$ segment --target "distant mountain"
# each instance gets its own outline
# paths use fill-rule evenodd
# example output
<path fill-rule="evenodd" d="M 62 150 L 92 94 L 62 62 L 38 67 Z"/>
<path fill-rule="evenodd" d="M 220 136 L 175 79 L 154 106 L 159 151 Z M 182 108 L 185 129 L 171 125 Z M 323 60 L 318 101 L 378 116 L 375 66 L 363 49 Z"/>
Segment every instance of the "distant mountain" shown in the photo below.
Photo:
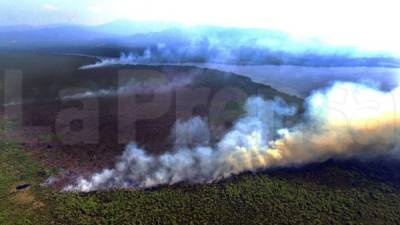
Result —
<path fill-rule="evenodd" d="M 96 31 L 97 30 L 89 27 L 76 25 L 58 25 L 56 26 L 51 26 L 32 28 L 25 28 L 11 27 L 5 28 L 0 27 L 0 46 L 16 47 L 23 46 L 46 46 L 52 44 L 69 44 L 103 38 L 112 36 Z"/>
<path fill-rule="evenodd" d="M 13 26 L 0 26 L 0 32 L 18 31 L 26 31 L 34 29 L 38 28 L 37 27 L 28 25 L 15 25 Z"/>
<path fill-rule="evenodd" d="M 100 25 L 93 27 L 96 31 L 106 34 L 114 35 L 119 36 L 127 36 L 136 34 L 141 33 L 146 33 L 163 31 L 172 27 L 179 27 L 180 25 L 172 23 L 162 22 L 134 22 L 127 20 L 118 20 L 112 22 Z"/>
<path fill-rule="evenodd" d="M 400 66 L 400 61 L 382 53 L 366 52 L 350 47 L 331 46 L 316 39 L 298 39 L 286 33 L 271 30 L 259 29 L 248 29 L 205 26 L 199 26 L 189 27 L 181 25 L 162 22 L 133 22 L 125 20 L 121 20 L 95 26 L 71 25 L 58 25 L 35 27 L 26 26 L 0 27 L 0 49 L 11 51 L 19 49 L 28 49 L 45 50 L 51 49 L 69 53 L 93 54 L 108 57 L 114 57 L 123 52 L 133 54 L 134 58 L 144 62 L 204 62 L 246 64 L 272 64 L 276 65 L 289 64 L 311 66 L 379 66 L 396 67 Z"/>
<path fill-rule="evenodd" d="M 83 45 L 91 43 L 104 43 L 109 45 L 113 45 L 125 39 L 130 40 L 130 37 L 139 33 L 147 33 L 160 32 L 170 28 L 175 25 L 169 25 L 165 23 L 139 22 L 132 22 L 121 20 L 95 26 L 74 25 L 68 24 L 61 24 L 42 26 L 27 26 L 23 25 L 13 26 L 0 26 L 0 47 L 10 49 L 24 47 L 45 47 L 63 45 Z"/>
<path fill-rule="evenodd" d="M 122 20 L 109 23 L 93 26 L 62 24 L 43 26 L 39 26 L 35 27 L 22 25 L 18 26 L 6 26 L 0 27 L 0 46 L 12 45 L 17 46 L 21 45 L 25 46 L 29 45 L 40 46 L 46 46 L 50 44 L 75 44 L 80 43 L 106 39 L 104 40 L 133 35 L 139 33 L 145 33 L 161 31 L 176 25 L 172 24 L 151 22 L 133 22 Z"/>

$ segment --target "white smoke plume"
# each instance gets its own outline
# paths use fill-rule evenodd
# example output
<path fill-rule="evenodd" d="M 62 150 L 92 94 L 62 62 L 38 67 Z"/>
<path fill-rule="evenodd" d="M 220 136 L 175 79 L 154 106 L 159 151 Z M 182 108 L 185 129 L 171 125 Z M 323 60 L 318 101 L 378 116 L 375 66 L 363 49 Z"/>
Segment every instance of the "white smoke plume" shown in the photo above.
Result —
<path fill-rule="evenodd" d="M 140 56 L 136 54 L 132 53 L 127 54 L 123 53 L 120 54 L 122 55 L 118 58 L 101 58 L 100 61 L 94 64 L 86 65 L 79 68 L 79 69 L 84 70 L 89 69 L 100 68 L 115 65 L 136 65 L 141 63 L 142 62 L 148 62 L 152 57 L 150 50 L 149 49 L 144 52 L 144 54 Z"/>
<path fill-rule="evenodd" d="M 199 117 L 196 117 L 188 121 L 177 120 L 173 130 L 173 134 L 172 138 L 174 138 L 175 142 L 175 147 L 184 146 L 182 147 L 197 146 L 201 145 L 206 147 L 210 142 L 210 131 L 208 126 L 206 122 Z"/>
<path fill-rule="evenodd" d="M 182 78 L 176 78 L 169 81 L 162 80 L 161 82 L 153 82 L 152 80 L 148 81 L 140 81 L 133 79 L 128 83 L 123 85 L 118 88 L 112 89 L 101 89 L 94 91 L 88 91 L 71 95 L 64 96 L 63 99 L 68 100 L 72 100 L 79 99 L 96 97 L 117 96 L 122 96 L 131 94 L 135 94 L 142 93 L 140 94 L 153 93 L 162 93 L 170 91 L 176 88 L 183 87 L 192 83 L 192 78 L 188 77 Z"/>
<path fill-rule="evenodd" d="M 105 170 L 87 179 L 80 178 L 76 184 L 66 187 L 63 191 L 79 191 L 83 192 L 121 188 L 131 188 L 136 189 L 147 188 L 165 184 L 175 184 L 180 182 L 201 183 L 207 183 L 217 181 L 224 178 L 247 171 L 256 171 L 271 168 L 303 165 L 307 163 L 323 161 L 332 158 L 347 158 L 351 157 L 366 158 L 385 155 L 397 158 L 399 151 L 399 121 L 397 117 L 396 109 L 400 95 L 400 87 L 390 92 L 382 92 L 374 88 L 361 84 L 340 82 L 327 89 L 314 92 L 306 101 L 306 109 L 303 122 L 289 128 L 277 127 L 275 121 L 280 119 L 284 116 L 295 116 L 295 109 L 284 105 L 281 101 L 266 101 L 259 97 L 250 97 L 245 106 L 246 112 L 245 116 L 238 120 L 230 131 L 215 145 L 209 145 L 208 138 L 209 133 L 203 128 L 207 125 L 199 117 L 184 123 L 178 121 L 175 127 L 178 136 L 184 144 L 187 139 L 186 134 L 196 137 L 191 142 L 196 144 L 190 148 L 187 144 L 178 147 L 172 152 L 157 156 L 151 156 L 134 144 L 128 145 L 126 149 L 115 168 Z M 200 127 L 200 132 L 198 136 L 194 132 Z M 271 118 L 271 113 L 278 116 Z M 274 138 L 277 133 L 278 137 Z"/>
<path fill-rule="evenodd" d="M 83 191 L 83 192 L 116 188 L 145 188 L 152 187 L 163 184 L 173 184 L 184 181 L 188 181 L 196 183 L 211 182 L 228 176 L 232 174 L 242 172 L 239 165 L 233 165 L 239 159 L 243 165 L 242 168 L 253 169 L 252 163 L 250 158 L 263 153 L 256 150 L 262 146 L 267 146 L 269 131 L 269 125 L 271 114 L 282 115 L 291 115 L 295 113 L 295 108 L 284 108 L 281 101 L 265 101 L 258 97 L 252 97 L 247 102 L 245 107 L 247 111 L 246 115 L 236 123 L 232 131 L 230 131 L 216 147 L 209 146 L 210 133 L 207 125 L 205 121 L 197 117 L 186 122 L 178 121 L 175 126 L 173 132 L 176 137 L 176 149 L 172 152 L 157 156 L 148 155 L 145 151 L 134 144 L 128 145 L 125 151 L 114 169 L 108 169 L 94 175 L 88 179 L 79 179 L 78 184 L 73 186 L 66 187 L 64 191 Z M 244 153 L 245 149 L 248 149 L 248 157 L 241 160 L 240 159 Z"/>

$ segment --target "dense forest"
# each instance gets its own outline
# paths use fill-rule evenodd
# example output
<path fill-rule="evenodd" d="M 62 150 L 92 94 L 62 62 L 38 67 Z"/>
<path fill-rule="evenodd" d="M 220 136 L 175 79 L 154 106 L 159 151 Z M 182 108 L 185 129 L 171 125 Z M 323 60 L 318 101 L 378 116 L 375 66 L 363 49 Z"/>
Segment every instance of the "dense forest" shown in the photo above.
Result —
<path fill-rule="evenodd" d="M 256 174 L 243 174 L 219 183 L 200 185 L 181 184 L 170 187 L 160 187 L 152 190 L 95 192 L 83 194 L 73 193 L 61 193 L 41 186 L 41 182 L 54 172 L 45 168 L 39 163 L 33 160 L 30 156 L 19 144 L 4 141 L 0 143 L 0 190 L 1 195 L 0 210 L 0 224 L 7 224 L 129 224 L 396 224 L 400 222 L 400 195 L 398 179 L 388 176 L 394 171 L 378 166 L 366 168 L 364 163 L 350 162 L 328 162 L 299 169 L 277 170 Z M 31 187 L 24 190 L 16 191 L 15 186 L 23 183 L 30 183 Z"/>

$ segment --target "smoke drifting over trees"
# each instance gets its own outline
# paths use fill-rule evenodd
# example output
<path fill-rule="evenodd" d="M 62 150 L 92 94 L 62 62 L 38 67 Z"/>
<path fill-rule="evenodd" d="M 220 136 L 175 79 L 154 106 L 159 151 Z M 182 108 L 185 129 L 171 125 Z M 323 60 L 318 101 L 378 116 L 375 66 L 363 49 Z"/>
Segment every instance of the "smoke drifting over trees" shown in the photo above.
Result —
<path fill-rule="evenodd" d="M 173 133 L 178 143 L 173 151 L 157 156 L 148 155 L 145 150 L 134 144 L 129 144 L 114 168 L 105 170 L 86 179 L 80 178 L 76 184 L 66 187 L 64 191 L 89 191 L 122 188 L 129 188 L 138 189 L 182 182 L 199 183 L 205 183 L 217 181 L 224 178 L 247 171 L 256 171 L 270 168 L 294 166 L 323 161 L 332 158 L 346 158 L 355 157 L 364 159 L 384 155 L 397 156 L 399 152 L 397 133 L 399 124 L 397 119 L 396 108 L 397 101 L 400 96 L 400 89 L 396 88 L 390 92 L 382 92 L 374 88 L 362 84 L 338 82 L 326 89 L 317 91 L 306 99 L 306 109 L 303 122 L 291 127 L 276 126 L 277 122 L 284 116 L 293 116 L 297 110 L 293 107 L 287 106 L 281 101 L 266 101 L 259 97 L 250 97 L 245 104 L 246 114 L 236 122 L 231 130 L 226 133 L 220 142 L 214 145 L 209 143 L 209 133 L 206 122 L 202 119 L 197 117 L 185 122 L 177 121 Z"/>

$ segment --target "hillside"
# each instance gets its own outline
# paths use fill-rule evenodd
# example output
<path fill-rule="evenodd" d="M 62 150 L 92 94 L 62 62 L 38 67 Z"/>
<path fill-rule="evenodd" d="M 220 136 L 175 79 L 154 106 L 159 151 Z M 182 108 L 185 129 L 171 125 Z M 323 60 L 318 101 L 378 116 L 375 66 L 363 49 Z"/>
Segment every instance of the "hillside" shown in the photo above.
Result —
<path fill-rule="evenodd" d="M 28 54 L 26 55 L 2 55 L 3 59 L 0 68 L 16 68 L 14 57 L 25 59 L 18 64 L 23 74 L 23 116 L 12 121 L 18 125 L 22 120 L 24 126 L 44 127 L 43 131 L 33 134 L 22 130 L 14 135 L 39 142 L 39 144 L 27 144 L 35 156 L 56 170 L 61 169 L 65 172 L 59 174 L 61 180 L 55 185 L 58 189 L 67 182 L 72 182 L 79 174 L 86 175 L 112 165 L 128 143 L 133 142 L 145 147 L 152 154 L 159 154 L 170 150 L 174 144 L 171 138 L 171 131 L 177 119 L 186 120 L 195 116 L 207 118 L 213 134 L 211 142 L 216 143 L 222 136 L 243 113 L 242 106 L 248 97 L 258 95 L 272 100 L 278 97 L 301 110 L 302 100 L 278 91 L 268 86 L 255 83 L 248 78 L 234 74 L 192 67 L 156 66 L 120 66 L 87 70 L 78 70 L 80 66 L 88 61 L 86 57 L 59 56 L 40 54 Z M 18 115 L 20 103 L 7 105 L 8 110 Z M 97 106 L 89 111 L 82 111 L 83 103 L 93 103 Z M 60 91 L 69 91 L 63 97 Z"/>
<path fill-rule="evenodd" d="M 135 125 L 138 129 L 135 136 L 128 136 L 129 142 L 134 140 L 153 154 L 159 154 L 171 148 L 170 131 L 176 119 L 197 115 L 205 117 L 215 116 L 209 121 L 214 134 L 213 141 L 217 141 L 219 124 L 228 129 L 242 113 L 240 96 L 260 95 L 269 100 L 279 96 L 289 104 L 298 106 L 301 115 L 302 100 L 277 91 L 270 87 L 254 83 L 249 79 L 233 74 L 192 67 L 152 66 L 118 66 L 88 70 L 77 70 L 81 66 L 93 60 L 84 57 L 37 54 L 14 55 L 1 55 L 1 69 L 20 68 L 24 76 L 23 125 L 50 126 L 50 131 L 30 135 L 34 143 L 17 143 L 14 138 L 26 135 L 19 128 L 19 121 L 9 118 L 1 120 L 0 163 L 0 198 L 0 224 L 7 224 L 181 224 L 298 224 L 305 221 L 310 224 L 395 224 L 400 222 L 399 214 L 400 195 L 397 163 L 379 159 L 375 162 L 341 161 L 330 161 L 301 168 L 276 169 L 243 174 L 212 184 L 193 185 L 185 183 L 138 191 L 122 190 L 111 190 L 107 192 L 75 193 L 63 193 L 59 191 L 80 176 L 85 176 L 113 165 L 126 144 L 118 142 L 118 131 L 128 135 Z M 80 124 L 71 123 L 72 130 L 57 130 L 54 125 L 59 113 L 67 109 L 81 109 L 82 101 L 94 100 L 99 102 L 99 118 L 100 143 L 70 143 L 67 138 L 79 136 Z M 147 114 L 143 107 L 126 104 L 123 111 L 117 110 L 117 95 L 123 94 L 122 99 L 138 94 L 143 103 L 154 101 L 152 92 L 142 91 L 153 88 L 170 87 L 173 94 L 167 98 L 158 98 L 155 105 L 146 109 L 159 114 L 150 119 L 140 120 L 135 124 L 125 123 L 118 127 L 118 118 L 128 122 L 135 113 Z M 82 97 L 64 99 L 59 96 L 59 90 L 77 88 L 69 94 Z M 95 132 L 97 125 L 91 120 L 84 126 Z M 224 106 L 210 114 L 211 105 Z M 26 189 L 16 190 L 16 186 L 29 184 Z M 122 85 L 129 92 L 118 92 Z M 205 94 L 199 94 L 198 90 L 206 90 Z M 8 109 L 13 110 L 16 106 L 11 104 Z M 219 93 L 224 93 L 218 98 L 214 97 Z M 165 104 L 170 101 L 176 104 Z M 15 57 L 23 60 L 17 61 Z"/>

